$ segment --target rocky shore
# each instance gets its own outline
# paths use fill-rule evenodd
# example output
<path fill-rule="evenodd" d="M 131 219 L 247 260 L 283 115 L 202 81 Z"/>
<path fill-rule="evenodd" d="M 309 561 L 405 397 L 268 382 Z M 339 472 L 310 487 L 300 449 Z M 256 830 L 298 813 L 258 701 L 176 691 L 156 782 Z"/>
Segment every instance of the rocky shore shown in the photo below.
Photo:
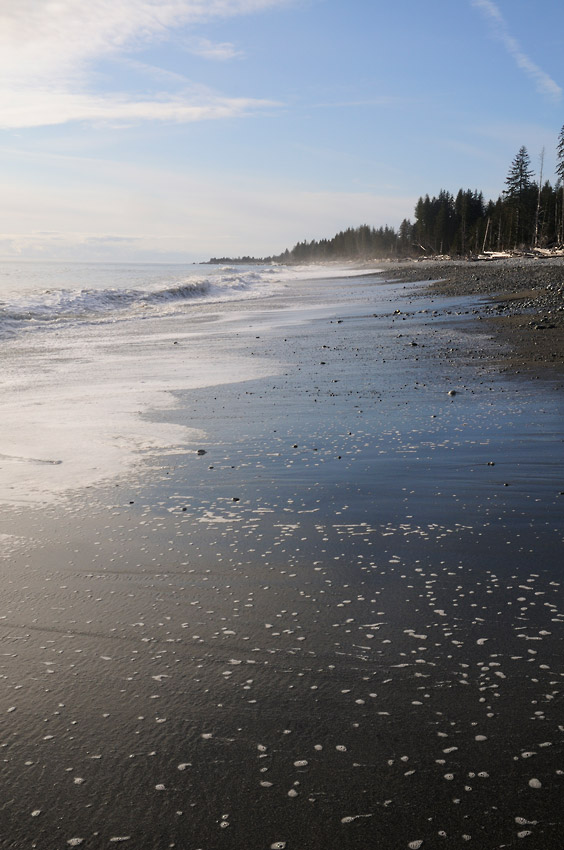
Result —
<path fill-rule="evenodd" d="M 509 353 L 501 367 L 505 371 L 529 371 L 543 373 L 548 369 L 564 374 L 564 257 L 544 259 L 514 258 L 489 261 L 449 260 L 442 261 L 428 260 L 401 262 L 386 270 L 387 278 L 408 281 L 430 280 L 433 291 L 438 295 L 450 296 L 465 295 L 476 295 L 485 297 L 478 310 L 478 320 L 488 322 L 492 330 L 508 347 Z"/>

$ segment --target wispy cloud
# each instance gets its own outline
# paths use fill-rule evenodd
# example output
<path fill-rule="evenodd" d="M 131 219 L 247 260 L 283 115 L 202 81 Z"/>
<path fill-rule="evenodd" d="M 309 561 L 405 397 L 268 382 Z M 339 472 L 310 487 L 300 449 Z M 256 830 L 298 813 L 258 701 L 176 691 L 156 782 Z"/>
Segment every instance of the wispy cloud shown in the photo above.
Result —
<path fill-rule="evenodd" d="M 510 33 L 506 21 L 499 8 L 493 0 L 471 0 L 473 6 L 481 11 L 489 22 L 493 36 L 500 42 L 519 68 L 527 74 L 534 82 L 538 92 L 549 97 L 554 100 L 560 100 L 562 96 L 562 88 L 523 51 L 519 43 Z"/>
<path fill-rule="evenodd" d="M 182 27 L 198 24 L 214 18 L 246 14 L 285 4 L 290 0 L 87 0 L 67 0 L 63 3 L 49 4 L 41 0 L 18 0 L 17 4 L 4 0 L 0 5 L 0 126 L 13 128 L 63 123 L 75 120 L 156 120 L 191 121 L 243 114 L 255 108 L 263 108 L 267 102 L 250 99 L 229 99 L 211 95 L 208 103 L 192 102 L 186 93 L 146 100 L 117 91 L 108 95 L 93 92 L 92 71 L 96 63 L 104 59 L 131 56 L 148 45 L 165 42 Z M 188 43 L 188 50 L 207 57 L 226 60 L 239 54 L 230 43 L 215 44 L 205 39 L 196 39 Z"/>
<path fill-rule="evenodd" d="M 186 45 L 187 50 L 191 53 L 207 59 L 219 61 L 225 61 L 244 56 L 242 51 L 237 50 L 234 45 L 228 42 L 224 43 L 215 43 L 205 38 L 190 39 Z"/>
<path fill-rule="evenodd" d="M 312 104 L 312 108 L 326 109 L 337 108 L 359 108 L 388 106 L 406 106 L 411 105 L 412 101 L 404 97 L 398 97 L 391 95 L 381 95 L 381 96 L 359 99 L 329 101 Z"/>
<path fill-rule="evenodd" d="M 63 90 L 37 90 L 13 93 L 13 96 L 0 94 L 0 127 L 6 129 L 28 128 L 68 123 L 72 121 L 90 122 L 121 126 L 141 121 L 154 121 L 183 123 L 239 117 L 255 112 L 260 109 L 271 108 L 278 104 L 274 101 L 245 98 L 229 98 L 211 94 L 205 99 L 194 99 L 189 95 L 172 97 L 164 93 L 160 98 L 140 99 L 117 95 L 104 97 L 85 94 L 76 94 Z"/>

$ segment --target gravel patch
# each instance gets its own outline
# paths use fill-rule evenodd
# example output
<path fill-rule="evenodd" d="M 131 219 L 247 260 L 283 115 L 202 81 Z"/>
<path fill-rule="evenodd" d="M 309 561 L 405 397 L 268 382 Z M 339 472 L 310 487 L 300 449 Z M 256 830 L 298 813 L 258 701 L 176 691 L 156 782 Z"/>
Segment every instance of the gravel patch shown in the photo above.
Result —
<path fill-rule="evenodd" d="M 484 328 L 482 322 L 486 321 L 495 335 L 508 344 L 508 353 L 498 365 L 503 372 L 533 372 L 539 376 L 549 370 L 564 374 L 564 257 L 543 259 L 531 258 L 514 258 L 489 261 L 473 261 L 463 260 L 441 261 L 428 260 L 400 262 L 386 269 L 388 279 L 411 281 L 429 280 L 432 292 L 440 296 L 472 295 L 482 296 L 483 300 L 479 305 L 480 331 Z"/>

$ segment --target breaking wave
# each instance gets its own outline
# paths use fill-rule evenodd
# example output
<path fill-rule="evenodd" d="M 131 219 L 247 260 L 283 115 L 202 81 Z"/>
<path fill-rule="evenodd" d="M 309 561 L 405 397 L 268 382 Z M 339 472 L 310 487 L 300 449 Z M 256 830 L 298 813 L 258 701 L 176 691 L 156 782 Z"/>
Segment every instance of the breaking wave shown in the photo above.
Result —
<path fill-rule="evenodd" d="M 38 264 L 6 264 L 0 267 L 0 338 L 10 338 L 24 332 L 53 329 L 78 323 L 95 323 L 120 321 L 142 317 L 166 315 L 186 311 L 192 305 L 203 302 L 222 302 L 276 294 L 289 280 L 314 278 L 343 277 L 359 274 L 361 270 L 322 266 L 236 265 L 232 266 L 133 264 Z"/>
<path fill-rule="evenodd" d="M 53 288 L 27 291 L 23 294 L 11 293 L 6 297 L 0 299 L 0 337 L 12 336 L 22 331 L 49 327 L 78 322 L 113 321 L 138 316 L 143 313 L 157 314 L 181 308 L 187 302 L 230 300 L 247 296 L 269 289 L 268 284 L 274 283 L 273 271 L 240 271 L 233 268 L 225 267 L 208 274 L 190 275 L 181 280 L 172 274 L 173 280 L 155 283 L 149 279 L 145 285 L 131 287 Z"/>

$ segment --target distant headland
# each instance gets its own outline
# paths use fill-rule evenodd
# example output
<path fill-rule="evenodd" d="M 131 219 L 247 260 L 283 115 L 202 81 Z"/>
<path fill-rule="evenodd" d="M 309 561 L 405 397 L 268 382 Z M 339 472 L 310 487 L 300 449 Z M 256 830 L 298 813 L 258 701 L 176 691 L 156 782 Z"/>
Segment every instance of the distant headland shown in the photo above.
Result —
<path fill-rule="evenodd" d="M 413 221 L 405 218 L 397 229 L 387 226 L 375 228 L 365 224 L 342 231 L 331 238 L 300 242 L 278 255 L 260 258 L 250 256 L 211 258 L 208 264 L 237 264 L 272 263 L 295 264 L 349 260 L 380 259 L 400 259 L 448 255 L 458 257 L 517 252 L 523 253 L 531 250 L 554 252 L 564 249 L 564 125 L 558 137 L 556 175 L 554 187 L 548 180 L 543 181 L 544 149 L 541 155 L 539 174 L 535 176 L 527 149 L 522 145 L 510 166 L 505 181 L 505 189 L 496 200 L 485 201 L 483 191 L 460 188 L 456 195 L 442 188 L 437 196 L 421 196 L 415 205 Z"/>

